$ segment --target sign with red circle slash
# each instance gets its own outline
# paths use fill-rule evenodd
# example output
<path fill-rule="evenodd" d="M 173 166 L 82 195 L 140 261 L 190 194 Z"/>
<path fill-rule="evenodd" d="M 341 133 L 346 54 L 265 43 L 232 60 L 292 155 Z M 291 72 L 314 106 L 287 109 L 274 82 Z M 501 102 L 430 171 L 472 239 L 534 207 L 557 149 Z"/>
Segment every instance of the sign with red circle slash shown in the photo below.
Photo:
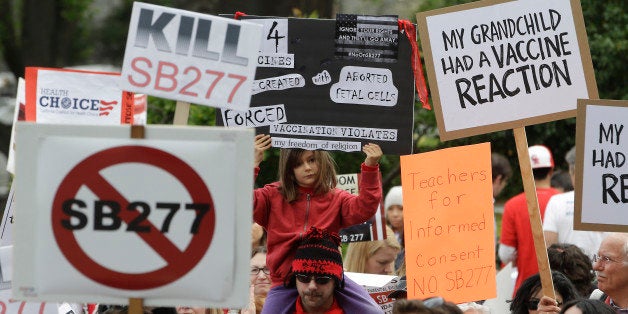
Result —
<path fill-rule="evenodd" d="M 155 288 L 171 282 L 183 276 L 199 262 L 206 252 L 212 240 L 215 222 L 215 215 L 211 196 L 201 177 L 185 162 L 173 155 L 158 149 L 141 146 L 123 146 L 104 150 L 88 157 L 71 170 L 59 186 L 52 205 L 52 225 L 56 241 L 63 254 L 74 267 L 86 276 L 107 286 L 131 290 Z M 118 210 L 121 220 L 132 226 L 138 224 L 138 235 L 167 262 L 167 266 L 149 272 L 134 274 L 119 272 L 103 266 L 86 254 L 82 249 L 76 239 L 73 231 L 79 226 L 71 224 L 72 206 L 86 207 L 84 202 L 76 199 L 76 195 L 81 186 L 86 186 L 102 200 L 107 200 L 107 205 Z M 141 223 L 135 223 L 147 211 L 139 212 L 136 208 L 145 208 L 137 202 L 130 202 L 105 179 L 99 174 L 100 170 L 116 164 L 133 162 L 148 164 L 162 169 L 171 174 L 182 184 L 192 197 L 193 203 L 187 204 L 186 209 L 196 210 L 196 218 L 191 231 L 193 235 L 189 245 L 185 250 L 181 251 L 155 226 L 148 219 Z"/>
<path fill-rule="evenodd" d="M 17 149 L 20 158 L 16 166 L 16 210 L 19 214 L 14 229 L 14 257 L 13 294 L 16 299 L 31 301 L 124 304 L 131 298 L 142 298 L 146 306 L 186 305 L 219 308 L 241 308 L 247 304 L 250 284 L 249 274 L 250 244 L 250 227 L 252 213 L 253 179 L 250 168 L 241 165 L 253 165 L 253 130 L 168 126 L 145 126 L 143 138 L 129 137 L 137 135 L 130 126 L 95 126 L 18 123 L 16 133 L 21 142 Z"/>

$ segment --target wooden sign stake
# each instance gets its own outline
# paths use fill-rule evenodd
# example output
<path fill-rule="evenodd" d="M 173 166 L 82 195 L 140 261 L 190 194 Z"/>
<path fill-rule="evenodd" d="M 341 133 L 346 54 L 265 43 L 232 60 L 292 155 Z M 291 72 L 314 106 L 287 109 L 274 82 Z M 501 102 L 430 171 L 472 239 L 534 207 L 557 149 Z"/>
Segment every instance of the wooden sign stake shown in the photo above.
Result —
<path fill-rule="evenodd" d="M 554 290 L 553 283 L 542 227 L 542 223 L 534 179 L 531 166 L 525 127 L 521 127 L 513 129 L 519 161 L 524 190 L 526 198 L 537 260 L 543 293 L 543 295 L 556 298 Z"/>
<path fill-rule="evenodd" d="M 131 314 L 143 314 L 143 299 L 141 298 L 130 298 L 129 301 L 128 313 Z"/>
<path fill-rule="evenodd" d="M 177 101 L 176 106 L 174 118 L 173 125 L 187 125 L 189 116 L 190 103 L 187 102 Z"/>

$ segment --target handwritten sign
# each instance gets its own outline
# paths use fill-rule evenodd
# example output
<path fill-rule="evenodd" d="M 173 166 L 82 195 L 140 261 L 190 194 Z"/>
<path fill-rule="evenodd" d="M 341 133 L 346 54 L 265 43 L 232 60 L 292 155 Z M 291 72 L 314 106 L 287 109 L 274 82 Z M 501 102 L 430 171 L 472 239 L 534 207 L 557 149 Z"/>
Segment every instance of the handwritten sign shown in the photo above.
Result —
<path fill-rule="evenodd" d="M 411 47 L 406 35 L 399 32 L 396 18 L 355 16 L 349 20 L 304 19 L 298 18 L 279 19 L 243 16 L 242 20 L 263 25 L 263 37 L 258 65 L 263 64 L 256 72 L 252 87 L 251 106 L 247 109 L 238 111 L 221 108 L 221 113 L 217 115 L 217 124 L 229 127 L 255 127 L 258 133 L 270 134 L 273 139 L 272 147 L 353 152 L 361 151 L 363 145 L 370 142 L 378 144 L 386 154 L 406 154 L 412 152 L 412 137 L 414 102 L 413 74 L 411 64 Z M 365 41 L 382 49 L 376 51 L 363 45 Z M 354 36 L 343 34 L 343 38 L 337 38 L 339 30 L 343 32 L 355 32 Z M 376 43 L 373 38 L 382 39 Z"/>
<path fill-rule="evenodd" d="M 417 18 L 441 139 L 446 140 L 572 117 L 576 111 L 576 99 L 581 98 L 597 98 L 597 89 L 579 1 L 575 0 L 544 1 L 540 0 L 516 1 L 489 0 L 418 13 Z"/>
<path fill-rule="evenodd" d="M 494 234 L 490 150 L 490 143 L 472 145 L 446 149 L 421 154 L 401 156 L 401 165 L 404 209 L 404 230 L 406 246 L 407 287 L 408 297 L 422 299 L 433 296 L 439 296 L 456 303 L 492 298 L 496 296 Z"/>
<path fill-rule="evenodd" d="M 585 230 L 628 232 L 628 217 L 627 213 L 628 201 L 628 101 L 604 100 L 578 100 L 577 135 L 576 183 L 574 217 L 574 229 Z"/>
<path fill-rule="evenodd" d="M 210 106 L 244 110 L 249 108 L 252 82 L 255 74 L 259 46 L 262 35 L 260 25 L 188 11 L 135 2 L 133 7 L 123 64 L 121 84 L 125 89 L 171 99 Z"/>

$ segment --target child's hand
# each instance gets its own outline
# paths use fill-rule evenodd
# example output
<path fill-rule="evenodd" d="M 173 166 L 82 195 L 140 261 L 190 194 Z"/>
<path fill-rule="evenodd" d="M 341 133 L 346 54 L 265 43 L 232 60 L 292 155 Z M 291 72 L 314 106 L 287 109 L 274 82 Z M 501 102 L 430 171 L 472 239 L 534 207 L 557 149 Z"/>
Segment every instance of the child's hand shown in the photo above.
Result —
<path fill-rule="evenodd" d="M 365 145 L 364 146 L 362 150 L 366 154 L 365 163 L 368 167 L 369 166 L 373 167 L 377 165 L 383 153 L 381 149 L 377 144 L 370 143 Z"/>
<path fill-rule="evenodd" d="M 272 143 L 272 141 L 270 135 L 260 134 L 259 134 L 255 136 L 255 142 L 254 148 L 255 146 L 254 157 L 254 167 L 258 167 L 261 162 L 263 161 L 264 157 L 264 152 L 270 148 Z"/>

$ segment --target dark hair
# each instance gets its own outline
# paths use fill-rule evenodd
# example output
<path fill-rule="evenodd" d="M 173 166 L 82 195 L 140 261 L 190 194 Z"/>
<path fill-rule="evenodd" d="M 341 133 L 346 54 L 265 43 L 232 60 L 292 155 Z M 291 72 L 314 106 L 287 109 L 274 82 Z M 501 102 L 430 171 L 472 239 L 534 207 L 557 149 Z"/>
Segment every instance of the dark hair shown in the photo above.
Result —
<path fill-rule="evenodd" d="M 548 167 L 544 167 L 542 168 L 538 168 L 532 169 L 534 180 L 541 180 L 546 178 L 550 173 L 553 169 L 553 168 Z"/>
<path fill-rule="evenodd" d="M 504 177 L 504 179 L 509 179 L 512 175 L 512 169 L 509 161 L 504 155 L 497 153 L 492 153 L 491 156 L 492 176 L 492 180 L 495 180 L 496 177 L 500 175 Z"/>
<path fill-rule="evenodd" d="M 574 285 L 581 296 L 588 296 L 594 289 L 593 280 L 596 278 L 592 268 L 592 264 L 590 258 L 578 247 L 576 245 L 564 243 L 556 243 L 547 248 L 548 257 L 551 270 L 559 271 L 566 275 Z"/>
<path fill-rule="evenodd" d="M 564 313 L 570 308 L 574 306 L 581 310 L 582 314 L 615 314 L 616 312 L 612 307 L 600 300 L 590 299 L 579 299 L 573 300 L 568 302 L 564 304 L 560 312 L 560 313 Z"/>
<path fill-rule="evenodd" d="M 398 299 L 393 303 L 392 314 L 431 314 L 432 312 L 429 308 L 424 305 L 420 300 Z"/>
<path fill-rule="evenodd" d="M 511 314 L 528 314 L 528 303 L 534 294 L 541 290 L 541 281 L 540 276 L 538 273 L 526 278 L 517 291 L 510 305 Z M 563 299 L 563 303 L 576 299 L 580 297 L 575 287 L 567 277 L 563 273 L 556 271 L 552 271 L 551 273 L 555 291 L 561 295 Z"/>
<path fill-rule="evenodd" d="M 280 149 L 279 166 L 278 172 L 281 185 L 280 190 L 288 202 L 296 200 L 298 196 L 298 185 L 294 173 L 294 168 L 298 167 L 301 163 L 301 157 L 307 151 L 303 149 Z M 317 150 L 313 151 L 316 162 L 318 166 L 318 177 L 314 187 L 314 194 L 323 194 L 328 192 L 335 188 L 337 183 L 335 166 L 335 162 L 330 153 L 326 151 Z"/>

